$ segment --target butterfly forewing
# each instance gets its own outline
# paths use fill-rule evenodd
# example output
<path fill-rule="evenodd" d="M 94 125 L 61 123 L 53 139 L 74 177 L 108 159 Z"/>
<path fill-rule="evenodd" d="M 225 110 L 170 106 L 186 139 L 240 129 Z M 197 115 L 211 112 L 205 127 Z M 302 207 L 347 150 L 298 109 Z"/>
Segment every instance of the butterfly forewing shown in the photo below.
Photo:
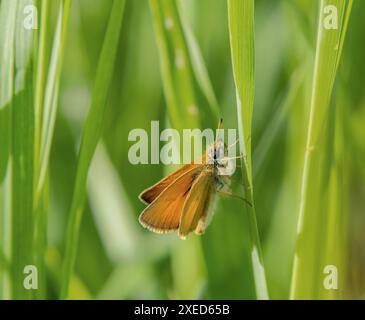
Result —
<path fill-rule="evenodd" d="M 139 198 L 144 202 L 147 204 L 149 204 L 153 202 L 169 185 L 182 175 L 190 170 L 198 167 L 200 165 L 196 164 L 191 163 L 193 164 L 187 164 L 182 167 L 173 173 L 161 180 L 151 187 L 145 190 L 140 194 Z"/>
<path fill-rule="evenodd" d="M 173 231 L 178 229 L 182 210 L 187 196 L 195 179 L 199 174 L 201 170 L 201 166 L 194 166 L 185 172 L 167 186 L 141 214 L 139 220 L 143 226 L 157 233 L 164 233 Z"/>
<path fill-rule="evenodd" d="M 184 238 L 191 232 L 202 233 L 204 230 L 204 222 L 207 216 L 211 201 L 214 194 L 214 175 L 213 170 L 206 170 L 202 171 L 193 184 L 186 200 L 184 206 L 180 221 L 179 230 L 179 237 Z"/>

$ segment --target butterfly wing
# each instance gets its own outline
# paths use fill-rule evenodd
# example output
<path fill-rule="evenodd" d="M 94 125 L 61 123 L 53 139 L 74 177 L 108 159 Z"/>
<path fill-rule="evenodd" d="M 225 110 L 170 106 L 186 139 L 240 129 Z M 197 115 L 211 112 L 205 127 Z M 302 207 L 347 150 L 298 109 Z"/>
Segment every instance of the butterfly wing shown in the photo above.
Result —
<path fill-rule="evenodd" d="M 188 196 L 185 202 L 182 213 L 179 226 L 179 236 L 184 239 L 190 232 L 202 233 L 204 230 L 204 222 L 208 214 L 210 205 L 215 192 L 214 185 L 214 175 L 213 170 L 206 170 L 201 172 L 199 176 L 196 179 L 191 188 Z"/>
<path fill-rule="evenodd" d="M 171 232 L 179 228 L 180 217 L 185 201 L 194 181 L 202 169 L 201 166 L 194 166 L 189 170 L 182 174 L 165 188 L 141 214 L 139 220 L 142 225 L 152 231 L 158 233 L 164 233 Z"/>
<path fill-rule="evenodd" d="M 192 164 L 187 164 L 182 167 L 173 173 L 161 180 L 151 187 L 143 191 L 139 196 L 140 200 L 146 204 L 149 204 L 153 202 L 168 186 L 178 178 L 187 172 L 199 166 L 198 164 Z"/>

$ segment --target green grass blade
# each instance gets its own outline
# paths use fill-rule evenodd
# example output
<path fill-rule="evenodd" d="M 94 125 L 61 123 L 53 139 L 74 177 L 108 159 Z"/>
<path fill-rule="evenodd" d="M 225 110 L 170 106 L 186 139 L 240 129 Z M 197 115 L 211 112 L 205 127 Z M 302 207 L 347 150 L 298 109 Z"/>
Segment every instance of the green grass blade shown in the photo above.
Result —
<path fill-rule="evenodd" d="M 24 275 L 23 271 L 25 266 L 34 264 L 32 253 L 33 229 L 33 200 L 34 128 L 33 80 L 33 32 L 23 27 L 23 23 L 24 15 L 23 11 L 25 6 L 33 3 L 33 1 L 27 0 L 18 1 L 15 40 L 15 75 L 14 94 L 12 110 L 12 158 L 13 162 L 12 167 L 12 210 L 11 259 L 12 268 L 11 271 L 12 295 L 14 299 L 23 299 L 31 297 L 32 292 L 24 287 L 23 283 L 24 279 Z"/>
<path fill-rule="evenodd" d="M 2 250 L 0 250 L 0 272 L 4 271 L 8 271 L 10 268 L 9 262 L 6 256 Z"/>
<path fill-rule="evenodd" d="M 38 269 L 38 290 L 34 293 L 37 299 L 46 299 L 46 276 L 45 257 L 46 253 L 48 232 L 47 228 L 48 210 L 47 206 L 49 196 L 47 178 L 41 189 L 37 190 L 40 168 L 40 151 L 42 124 L 42 117 L 44 106 L 44 101 L 46 85 L 46 80 L 48 68 L 48 47 L 49 43 L 48 36 L 48 30 L 51 24 L 51 2 L 48 0 L 37 2 L 41 3 L 40 20 L 40 28 L 38 42 L 36 62 L 34 96 L 34 120 L 35 124 L 34 137 L 34 186 L 35 190 L 34 195 L 34 207 L 33 207 L 35 219 L 34 224 L 34 259 Z"/>
<path fill-rule="evenodd" d="M 335 128 L 333 135 L 330 135 L 330 144 L 333 149 L 332 154 L 332 158 L 329 162 L 329 171 L 327 192 L 325 201 L 326 209 L 324 213 L 324 217 L 325 221 L 323 225 L 322 233 L 324 234 L 323 239 L 323 253 L 320 260 L 321 269 L 328 265 L 333 265 L 337 267 L 339 277 L 338 282 L 338 290 L 328 290 L 323 286 L 320 288 L 318 298 L 323 299 L 340 299 L 344 298 L 344 288 L 346 277 L 346 270 L 343 262 L 347 251 L 345 238 L 347 226 L 346 221 L 347 217 L 344 210 L 345 193 L 344 184 L 345 175 L 344 158 L 344 133 L 343 129 L 344 121 L 343 103 L 336 105 L 333 118 Z"/>
<path fill-rule="evenodd" d="M 254 0 L 228 0 L 228 13 L 233 72 L 236 89 L 238 124 L 240 144 L 240 151 L 244 158 L 243 180 L 245 187 L 245 197 L 252 203 L 252 207 L 245 206 L 243 212 L 247 215 L 250 237 L 250 259 L 252 266 L 252 275 L 255 283 L 256 295 L 257 299 L 268 299 L 268 294 L 262 256 L 253 197 L 251 141 L 252 114 L 253 110 L 255 73 L 254 26 Z"/>
<path fill-rule="evenodd" d="M 96 226 L 105 247 L 108 255 L 112 261 L 123 261 L 123 259 L 130 259 L 136 255 L 139 251 L 140 241 L 140 230 L 135 222 L 131 205 L 126 195 L 126 191 L 118 178 L 118 173 L 111 163 L 106 150 L 104 144 L 100 143 L 97 148 L 90 170 L 90 177 L 88 183 L 88 196 L 93 215 L 96 222 Z"/>
<path fill-rule="evenodd" d="M 38 50 L 37 65 L 36 75 L 35 94 L 35 161 L 35 168 L 36 176 L 38 179 L 40 160 L 40 151 L 41 135 L 42 119 L 43 107 L 45 92 L 46 83 L 45 83 L 47 71 L 47 61 L 46 57 L 47 45 L 47 30 L 49 25 L 50 19 L 50 2 L 51 1 L 47 0 L 42 1 L 40 30 Z M 55 64 L 55 58 L 53 63 Z"/>
<path fill-rule="evenodd" d="M 63 266 L 61 293 L 61 298 L 64 299 L 68 297 L 68 291 L 76 256 L 78 237 L 86 191 L 86 184 L 89 167 L 102 131 L 103 116 L 107 102 L 108 93 L 112 78 L 118 45 L 125 3 L 125 0 L 114 0 L 106 34 L 96 73 L 96 78 L 92 95 L 91 104 L 83 132 L 82 137 L 78 160 L 77 170 L 71 209 L 68 223 L 66 239 L 66 248 Z"/>
<path fill-rule="evenodd" d="M 9 160 L 11 143 L 11 105 L 13 93 L 14 77 L 14 47 L 15 37 L 16 15 L 16 1 L 7 0 L 1 2 L 0 7 L 0 90 L 0 135 L 1 139 L 0 150 L 0 248 L 4 259 L 8 258 L 9 254 L 9 230 L 10 212 L 9 208 L 11 191 L 10 184 L 10 172 L 11 168 L 9 164 Z M 9 298 L 9 291 L 6 282 L 8 273 L 5 273 L 5 268 L 0 271 L 0 298 Z"/>
<path fill-rule="evenodd" d="M 10 212 L 9 208 L 11 192 L 10 182 L 11 176 L 10 174 L 11 168 L 9 161 L 11 143 L 11 105 L 13 92 L 14 78 L 14 47 L 16 19 L 16 1 L 7 0 L 1 2 L 0 7 L 0 91 L 0 135 L 1 139 L 0 150 L 0 244 L 0 248 L 5 260 L 9 255 L 9 248 Z M 8 282 L 8 275 L 3 268 L 0 272 L 0 298 L 10 298 Z"/>
<path fill-rule="evenodd" d="M 35 218 L 34 223 L 34 257 L 38 270 L 39 284 L 35 296 L 40 299 L 44 299 L 46 291 L 45 262 L 44 258 L 47 245 L 47 208 L 45 207 L 48 202 L 47 181 L 49 154 L 52 142 L 55 119 L 57 110 L 59 86 L 65 46 L 71 2 L 68 0 L 63 0 L 59 2 L 58 16 L 56 30 L 54 36 L 50 61 L 48 66 L 48 55 L 49 45 L 48 34 L 51 23 L 51 3 L 49 0 L 41 1 L 40 22 L 40 31 L 37 51 L 35 75 L 34 80 L 34 120 L 35 124 L 34 135 L 34 198 L 33 209 Z"/>
<path fill-rule="evenodd" d="M 189 53 L 191 61 L 192 69 L 195 75 L 198 84 L 208 103 L 213 115 L 219 120 L 220 114 L 220 107 L 209 76 L 208 71 L 203 58 L 198 42 L 192 30 L 188 21 L 188 17 L 186 12 L 185 12 L 183 4 L 180 0 L 178 3 L 178 10 L 180 15 L 181 25 L 182 26 L 186 41 L 186 43 Z"/>
<path fill-rule="evenodd" d="M 34 260 L 36 264 L 38 271 L 38 289 L 35 293 L 35 297 L 38 299 L 45 299 L 47 290 L 46 275 L 47 272 L 45 264 L 45 259 L 47 247 L 48 233 L 48 221 L 49 199 L 49 178 L 47 174 L 43 188 L 41 192 L 40 198 L 37 198 L 37 205 L 34 209 L 35 220 L 34 223 Z"/>
<path fill-rule="evenodd" d="M 2 183 L 6 173 L 9 155 L 10 153 L 10 105 L 13 93 L 13 80 L 14 76 L 13 72 L 14 64 L 14 45 L 15 35 L 16 1 L 2 1 L 0 10 L 0 31 L 1 29 L 0 38 L 0 87 L 0 133 L 2 144 L 1 142 L 0 163 L 0 183 Z"/>
<path fill-rule="evenodd" d="M 287 92 L 285 96 L 280 103 L 279 109 L 271 121 L 267 126 L 259 141 L 255 150 L 253 154 L 253 160 L 254 164 L 253 171 L 253 177 L 257 176 L 261 170 L 264 162 L 272 146 L 274 141 L 288 116 L 289 110 L 293 105 L 293 100 L 297 95 L 304 78 L 304 72 L 305 68 L 301 66 L 293 75 L 290 81 Z"/>
<path fill-rule="evenodd" d="M 52 53 L 45 91 L 42 119 L 42 124 L 39 150 L 40 154 L 38 158 L 40 163 L 36 168 L 39 169 L 37 173 L 37 194 L 40 194 L 48 168 L 49 155 L 51 147 L 57 109 L 59 86 L 67 31 L 68 21 L 70 13 L 71 0 L 62 0 L 60 3 L 59 12 L 56 31 L 54 39 Z M 37 104 L 37 123 L 39 120 L 40 106 Z M 41 78 L 37 81 L 37 85 L 42 87 Z M 36 99 L 40 99 L 38 94 Z M 38 87 L 37 90 L 42 90 Z M 38 104 L 40 101 L 36 100 Z M 43 63 L 40 60 L 39 63 Z M 35 132 L 37 133 L 39 129 Z"/>
<path fill-rule="evenodd" d="M 301 196 L 297 229 L 297 237 L 291 287 L 291 299 L 305 299 L 316 298 L 323 282 L 323 271 L 320 263 L 323 250 L 319 250 L 319 245 L 325 243 L 326 233 L 321 227 L 328 224 L 326 213 L 328 209 L 323 204 L 323 200 L 321 196 L 327 193 L 328 177 L 322 174 L 329 170 L 329 164 L 324 161 L 326 157 L 326 140 L 330 134 L 329 128 L 333 125 L 334 120 L 330 118 L 330 101 L 347 27 L 352 1 L 338 0 L 322 0 L 320 4 L 320 12 L 318 26 L 316 51 L 312 89 L 308 130 L 301 189 Z M 338 11 L 338 29 L 324 29 L 324 8 L 329 5 L 334 5 Z"/>
<path fill-rule="evenodd" d="M 175 1 L 157 0 L 150 0 L 150 5 L 152 13 L 157 43 L 160 56 L 160 64 L 164 89 L 168 110 L 169 119 L 172 126 L 180 130 L 184 128 L 194 128 L 198 127 L 199 119 L 199 110 L 197 104 L 193 83 L 193 73 L 186 43 L 184 37 L 177 8 Z"/>

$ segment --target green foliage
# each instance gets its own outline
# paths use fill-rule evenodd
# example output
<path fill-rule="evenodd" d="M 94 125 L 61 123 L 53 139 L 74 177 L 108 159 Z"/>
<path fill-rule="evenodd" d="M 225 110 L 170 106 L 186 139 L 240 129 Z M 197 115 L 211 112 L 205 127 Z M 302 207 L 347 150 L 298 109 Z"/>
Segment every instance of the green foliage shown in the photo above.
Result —
<path fill-rule="evenodd" d="M 351 11 L 352 1 L 321 1 L 320 10 L 320 21 L 324 21 L 325 6 L 332 5 L 338 8 L 339 20 L 337 30 L 327 30 L 323 22 L 318 24 L 318 29 L 309 121 L 303 172 L 297 232 L 297 242 L 294 260 L 292 285 L 291 290 L 291 298 L 298 299 L 317 297 L 327 297 L 325 292 L 323 296 L 319 294 L 323 285 L 321 280 L 324 267 L 331 264 L 338 266 L 341 264 L 341 258 L 336 252 L 336 238 L 333 233 L 340 237 L 343 212 L 341 202 L 343 191 L 341 191 L 342 185 L 341 160 L 343 151 L 341 122 L 336 120 L 335 113 L 340 111 L 330 109 L 330 101 L 347 27 L 347 22 Z M 323 245 L 318 249 L 318 242 Z M 338 110 L 342 106 L 337 106 Z"/>
<path fill-rule="evenodd" d="M 96 147 L 101 135 L 105 109 L 115 61 L 123 15 L 125 2 L 124 0 L 114 0 L 111 15 L 108 25 L 102 50 L 100 56 L 96 74 L 96 78 L 91 101 L 91 105 L 82 135 L 75 181 L 70 214 L 67 230 L 66 241 L 66 247 L 61 292 L 61 298 L 68 298 L 68 289 L 76 257 L 79 230 L 80 226 L 85 198 L 87 177 L 91 161 L 95 152 Z"/>
<path fill-rule="evenodd" d="M 251 138 L 252 136 L 252 121 L 255 80 L 255 61 L 254 57 L 255 53 L 254 42 L 254 1 L 250 0 L 244 1 L 228 0 L 228 10 L 230 37 L 232 56 L 233 73 L 236 87 L 236 95 L 238 126 L 240 143 L 240 153 L 243 157 L 242 163 L 244 167 L 242 171 L 245 190 L 245 196 L 252 206 L 245 205 L 243 212 L 247 215 L 247 221 L 249 225 L 250 241 L 250 258 L 252 266 L 253 278 L 255 285 L 255 296 L 259 299 L 268 299 L 266 279 L 258 230 L 253 193 L 252 166 Z"/>
<path fill-rule="evenodd" d="M 365 78 L 363 31 L 365 27 L 365 2 L 346 0 L 293 0 L 270 1 L 236 0 L 219 1 L 157 0 L 141 1 L 1 0 L 0 8 L 0 299 L 196 299 L 336 299 L 364 297 L 364 217 L 365 145 L 364 141 L 365 101 L 363 86 Z M 215 128 L 220 116 L 225 129 L 236 128 L 240 137 L 238 148 L 243 157 L 232 181 L 232 191 L 245 197 L 252 203 L 251 207 L 234 198 L 219 198 L 212 221 L 203 236 L 191 235 L 183 242 L 175 235 L 158 235 L 141 228 L 137 217 L 144 207 L 137 195 L 175 168 L 161 164 L 133 166 L 128 159 L 130 130 L 140 128 L 150 131 L 151 120 L 160 120 L 160 128 Z M 25 265 L 36 265 L 38 272 L 38 290 L 26 290 L 23 285 Z M 38 29 L 24 29 L 25 5 L 37 5 Z M 323 285 L 327 265 L 337 266 L 338 290 L 327 290 Z M 337 8 L 338 28 L 328 30 L 323 27 L 329 4 Z"/>

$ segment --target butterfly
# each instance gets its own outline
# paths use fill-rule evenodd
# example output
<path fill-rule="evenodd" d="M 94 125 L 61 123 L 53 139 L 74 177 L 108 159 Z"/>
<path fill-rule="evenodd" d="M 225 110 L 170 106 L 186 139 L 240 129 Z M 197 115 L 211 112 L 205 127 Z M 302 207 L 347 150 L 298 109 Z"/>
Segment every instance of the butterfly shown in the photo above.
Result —
<path fill-rule="evenodd" d="M 185 239 L 187 235 L 193 232 L 197 234 L 202 234 L 210 222 L 213 215 L 215 199 L 217 194 L 230 195 L 235 196 L 250 204 L 246 199 L 228 192 L 232 176 L 224 171 L 230 164 L 230 158 L 226 157 L 227 152 L 227 148 L 222 140 L 217 135 L 216 140 L 212 144 L 208 146 L 205 153 L 199 161 L 186 164 L 151 187 L 145 190 L 140 194 L 139 199 L 143 202 L 148 205 L 142 212 L 139 217 L 139 221 L 142 226 L 153 232 L 163 234 L 177 231 L 180 238 Z M 218 125 L 218 130 L 223 122 L 221 118 Z"/>

